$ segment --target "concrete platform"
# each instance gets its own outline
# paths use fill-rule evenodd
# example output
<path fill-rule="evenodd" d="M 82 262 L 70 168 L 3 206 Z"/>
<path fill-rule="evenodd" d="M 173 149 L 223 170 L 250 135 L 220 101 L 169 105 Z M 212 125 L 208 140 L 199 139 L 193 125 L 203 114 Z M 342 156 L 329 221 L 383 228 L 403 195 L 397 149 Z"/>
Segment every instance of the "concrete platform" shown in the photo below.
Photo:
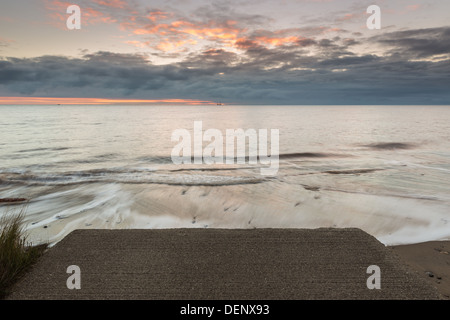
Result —
<path fill-rule="evenodd" d="M 275 300 L 338 299 L 440 299 L 437 290 L 406 267 L 390 249 L 368 234 L 358 229 L 254 229 L 250 230 L 210 229 L 169 229 L 165 230 L 76 230 L 46 252 L 39 262 L 14 287 L 9 299 L 67 299 L 200 300 Z M 72 265 L 78 265 L 81 271 L 81 290 L 69 290 L 66 284 L 68 277 L 67 268 Z M 367 286 L 367 268 L 372 265 L 378 265 L 381 271 L 381 289 L 369 290 Z"/>

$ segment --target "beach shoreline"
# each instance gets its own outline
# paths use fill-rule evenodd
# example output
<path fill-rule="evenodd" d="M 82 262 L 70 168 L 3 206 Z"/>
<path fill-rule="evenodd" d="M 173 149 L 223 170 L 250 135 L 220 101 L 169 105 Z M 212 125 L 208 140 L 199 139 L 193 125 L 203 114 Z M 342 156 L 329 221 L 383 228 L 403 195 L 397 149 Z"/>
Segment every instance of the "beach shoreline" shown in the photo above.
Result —
<path fill-rule="evenodd" d="M 450 241 L 446 240 L 440 241 L 433 241 L 413 244 L 390 246 L 389 247 L 400 259 L 405 265 L 416 272 L 419 276 L 437 289 L 442 296 L 442 299 L 450 300 Z"/>

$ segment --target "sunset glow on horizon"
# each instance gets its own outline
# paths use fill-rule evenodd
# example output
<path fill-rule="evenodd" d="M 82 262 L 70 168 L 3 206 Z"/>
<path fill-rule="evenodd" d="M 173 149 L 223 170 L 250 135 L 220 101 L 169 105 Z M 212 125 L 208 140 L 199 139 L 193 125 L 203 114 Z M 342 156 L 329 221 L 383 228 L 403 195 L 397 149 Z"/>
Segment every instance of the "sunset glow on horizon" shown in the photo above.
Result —
<path fill-rule="evenodd" d="M 64 105 L 105 105 L 128 104 L 156 104 L 193 105 L 214 105 L 217 103 L 210 101 L 175 99 L 159 99 L 154 100 L 136 99 L 116 99 L 94 98 L 66 98 L 44 97 L 0 97 L 0 105 L 53 105 L 57 104 Z"/>

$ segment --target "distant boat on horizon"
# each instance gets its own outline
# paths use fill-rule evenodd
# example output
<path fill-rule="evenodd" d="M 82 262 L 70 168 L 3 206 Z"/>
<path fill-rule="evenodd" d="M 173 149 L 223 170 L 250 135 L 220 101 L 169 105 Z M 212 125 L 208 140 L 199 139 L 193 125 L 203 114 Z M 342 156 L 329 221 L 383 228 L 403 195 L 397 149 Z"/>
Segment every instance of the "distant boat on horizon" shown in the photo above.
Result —
<path fill-rule="evenodd" d="M 218 101 L 216 105 L 219 106 L 224 106 L 224 104 L 219 102 Z"/>

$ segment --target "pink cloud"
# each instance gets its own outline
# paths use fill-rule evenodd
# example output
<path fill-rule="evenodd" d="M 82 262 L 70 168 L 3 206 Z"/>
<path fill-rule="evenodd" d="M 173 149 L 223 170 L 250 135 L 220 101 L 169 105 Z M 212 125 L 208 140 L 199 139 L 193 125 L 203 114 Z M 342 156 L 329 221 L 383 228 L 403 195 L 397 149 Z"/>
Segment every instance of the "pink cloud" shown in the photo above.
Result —
<path fill-rule="evenodd" d="M 127 7 L 128 3 L 122 0 L 92 0 L 96 3 L 100 5 L 109 7 L 122 9 L 126 7 Z"/>
<path fill-rule="evenodd" d="M 412 4 L 414 5 L 409 5 L 405 8 L 409 11 L 415 11 L 419 9 L 420 7 L 421 9 L 421 4 Z"/>
<path fill-rule="evenodd" d="M 45 6 L 48 11 L 52 22 L 50 23 L 60 28 L 65 28 L 65 24 L 60 23 L 66 21 L 68 17 L 66 11 L 68 7 L 72 5 L 72 3 L 59 0 L 45 0 Z M 81 6 L 82 22 L 83 25 L 92 25 L 102 23 L 116 23 L 117 21 L 114 17 L 110 16 L 103 12 L 92 7 L 84 6 L 82 8 Z M 120 7 L 114 7 L 123 4 L 127 4 L 120 0 L 108 1 L 98 0 L 93 1 L 101 5 L 110 6 L 116 8 L 122 8 Z"/>

